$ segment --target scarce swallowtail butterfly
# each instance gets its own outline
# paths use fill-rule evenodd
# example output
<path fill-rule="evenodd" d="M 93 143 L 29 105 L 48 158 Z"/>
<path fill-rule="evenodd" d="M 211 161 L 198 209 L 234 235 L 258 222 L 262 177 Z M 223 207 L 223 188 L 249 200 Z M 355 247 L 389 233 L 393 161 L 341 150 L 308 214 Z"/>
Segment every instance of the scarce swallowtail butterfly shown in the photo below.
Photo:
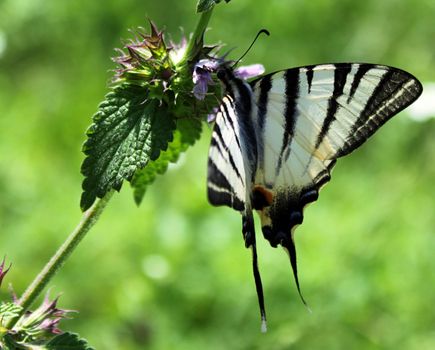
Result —
<path fill-rule="evenodd" d="M 331 171 L 337 159 L 350 153 L 361 145 L 387 121 L 418 98 L 422 91 L 421 83 L 410 74 L 399 69 L 381 65 L 352 63 L 314 65 L 289 69 L 265 75 L 249 83 L 236 77 L 232 69 L 227 64 L 217 68 L 217 76 L 224 88 L 224 97 L 216 115 L 208 158 L 208 197 L 211 204 L 228 206 L 242 213 L 242 231 L 246 247 L 251 248 L 253 257 L 253 270 L 262 320 L 262 330 L 266 331 L 266 317 L 262 286 L 258 268 L 253 211 L 256 210 L 260 217 L 263 235 L 273 247 L 282 246 L 288 253 L 297 288 L 303 302 L 298 280 L 294 231 L 303 220 L 303 210 L 306 205 L 317 200 L 320 188 L 330 180 Z"/>

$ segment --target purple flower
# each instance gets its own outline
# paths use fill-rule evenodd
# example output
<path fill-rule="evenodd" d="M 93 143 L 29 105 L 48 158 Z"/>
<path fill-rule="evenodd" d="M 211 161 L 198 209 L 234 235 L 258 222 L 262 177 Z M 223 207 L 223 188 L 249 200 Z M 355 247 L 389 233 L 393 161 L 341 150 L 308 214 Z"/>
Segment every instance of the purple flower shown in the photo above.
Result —
<path fill-rule="evenodd" d="M 41 305 L 33 311 L 27 311 L 21 319 L 17 323 L 13 329 L 16 331 L 22 330 L 34 336 L 38 335 L 45 336 L 60 334 L 62 331 L 58 327 L 59 322 L 63 319 L 68 317 L 69 313 L 74 312 L 73 310 L 65 310 L 57 308 L 57 304 L 59 297 L 57 297 L 53 300 L 49 300 L 49 293 L 48 291 Z"/>
<path fill-rule="evenodd" d="M 193 92 L 195 97 L 199 100 L 204 100 L 208 90 L 209 85 L 214 85 L 214 82 L 212 78 L 212 73 L 216 73 L 219 67 L 224 66 L 231 61 L 226 61 L 222 58 L 220 59 L 205 59 L 201 60 L 195 65 L 192 78 L 194 85 Z M 253 65 L 245 66 L 240 67 L 234 70 L 234 75 L 238 78 L 246 80 L 247 79 L 263 74 L 265 70 L 262 64 L 254 64 Z"/>
<path fill-rule="evenodd" d="M 186 47 L 185 40 L 175 49 L 165 43 L 163 32 L 158 30 L 154 23 L 150 22 L 151 30 L 150 34 L 145 33 L 144 29 L 139 29 L 136 33 L 136 37 L 127 42 L 123 50 L 117 49 L 119 56 L 112 59 L 119 65 L 113 80 L 115 84 L 126 82 L 132 83 L 138 85 L 146 85 L 153 81 L 154 83 L 162 81 L 168 81 L 173 76 L 175 64 L 172 59 L 180 60 L 183 56 Z"/>
<path fill-rule="evenodd" d="M 263 65 L 259 64 L 255 64 L 247 66 L 242 66 L 234 70 L 234 75 L 239 78 L 244 80 L 258 76 L 264 73 L 265 69 Z"/>
<path fill-rule="evenodd" d="M 195 65 L 192 78 L 194 85 L 193 92 L 195 97 L 199 100 L 204 100 L 208 89 L 208 85 L 213 85 L 214 83 L 211 74 L 213 72 L 215 72 L 219 65 L 217 61 L 213 60 L 205 59 L 201 60 Z"/>
<path fill-rule="evenodd" d="M 213 84 L 213 80 L 209 71 L 200 67 L 196 67 L 193 74 L 193 79 L 194 85 L 193 92 L 195 97 L 199 100 L 204 100 L 205 97 L 208 89 L 208 84 L 212 85 Z"/>

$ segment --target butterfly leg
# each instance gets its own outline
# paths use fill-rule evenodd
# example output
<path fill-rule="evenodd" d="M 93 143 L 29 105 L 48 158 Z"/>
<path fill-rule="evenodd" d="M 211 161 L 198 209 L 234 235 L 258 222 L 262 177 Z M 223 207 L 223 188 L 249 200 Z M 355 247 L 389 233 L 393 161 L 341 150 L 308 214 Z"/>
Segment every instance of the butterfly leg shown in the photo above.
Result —
<path fill-rule="evenodd" d="M 261 330 L 263 333 L 267 331 L 266 316 L 264 301 L 263 287 L 262 286 L 261 278 L 258 267 L 258 260 L 256 246 L 255 229 L 252 211 L 243 215 L 242 219 L 243 229 L 242 227 L 243 236 L 245 241 L 245 245 L 247 248 L 251 248 L 252 254 L 253 273 L 255 282 L 258 300 L 260 309 L 261 319 Z"/>

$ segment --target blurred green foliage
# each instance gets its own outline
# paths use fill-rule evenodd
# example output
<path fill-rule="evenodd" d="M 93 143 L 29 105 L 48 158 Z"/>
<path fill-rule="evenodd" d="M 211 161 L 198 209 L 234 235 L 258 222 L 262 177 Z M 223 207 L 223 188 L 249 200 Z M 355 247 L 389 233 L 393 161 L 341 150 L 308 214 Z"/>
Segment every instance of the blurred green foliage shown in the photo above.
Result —
<path fill-rule="evenodd" d="M 435 206 L 434 189 L 435 167 L 435 118 L 419 123 L 407 118 L 406 111 L 387 124 L 369 143 L 337 165 L 331 182 L 322 192 L 319 201 L 306 210 L 305 221 L 296 234 L 302 290 L 314 313 L 307 312 L 298 297 L 286 255 L 259 241 L 259 253 L 270 331 L 261 335 L 256 295 L 250 265 L 250 252 L 243 247 L 240 215 L 226 208 L 213 208 L 206 202 L 205 187 L 207 150 L 211 128 L 206 128 L 201 141 L 149 189 L 140 208 L 136 208 L 128 184 L 113 199 L 99 222 L 52 283 L 51 294 L 63 293 L 59 306 L 79 310 L 74 319 L 62 323 L 63 329 L 78 332 L 98 349 L 420 349 L 435 349 Z M 82 215 L 79 211 L 81 147 L 90 118 L 106 91 L 114 66 L 110 59 L 121 38 L 130 38 L 129 28 L 147 25 L 147 16 L 167 30 L 176 41 L 195 27 L 195 1 L 164 0 L 84 1 L 2 0 L 0 8 L 0 255 L 6 254 L 13 267 L 6 279 L 20 295 Z M 225 42 L 234 59 L 245 49 L 259 29 L 266 28 L 273 34 L 258 41 L 244 63 L 263 63 L 269 71 L 319 62 L 360 61 L 388 64 L 410 71 L 424 82 L 435 81 L 435 2 L 431 0 L 406 1 L 296 0 L 234 0 L 227 4 L 223 2 L 215 9 L 207 36 L 207 43 Z M 3 288 L 0 295 L 6 299 L 9 293 Z"/>

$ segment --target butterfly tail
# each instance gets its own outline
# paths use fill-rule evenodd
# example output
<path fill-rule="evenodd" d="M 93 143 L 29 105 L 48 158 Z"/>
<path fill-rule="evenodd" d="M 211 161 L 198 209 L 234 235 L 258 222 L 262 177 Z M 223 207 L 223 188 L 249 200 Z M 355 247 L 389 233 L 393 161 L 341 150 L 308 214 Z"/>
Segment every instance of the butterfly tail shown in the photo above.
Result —
<path fill-rule="evenodd" d="M 247 248 L 251 248 L 252 254 L 252 260 L 253 272 L 259 305 L 261 318 L 261 330 L 264 334 L 267 330 L 266 313 L 265 309 L 264 298 L 262 283 L 260 274 L 258 266 L 258 259 L 256 247 L 255 228 L 253 219 L 252 212 L 243 216 L 243 234 L 245 241 L 245 245 Z"/>
<path fill-rule="evenodd" d="M 303 303 L 308 309 L 311 313 L 311 311 L 301 292 L 300 286 L 298 278 L 297 263 L 296 252 L 296 248 L 294 243 L 293 236 L 294 235 L 290 234 L 290 238 L 281 241 L 281 244 L 287 253 L 289 257 L 294 277 L 298 293 Z"/>

